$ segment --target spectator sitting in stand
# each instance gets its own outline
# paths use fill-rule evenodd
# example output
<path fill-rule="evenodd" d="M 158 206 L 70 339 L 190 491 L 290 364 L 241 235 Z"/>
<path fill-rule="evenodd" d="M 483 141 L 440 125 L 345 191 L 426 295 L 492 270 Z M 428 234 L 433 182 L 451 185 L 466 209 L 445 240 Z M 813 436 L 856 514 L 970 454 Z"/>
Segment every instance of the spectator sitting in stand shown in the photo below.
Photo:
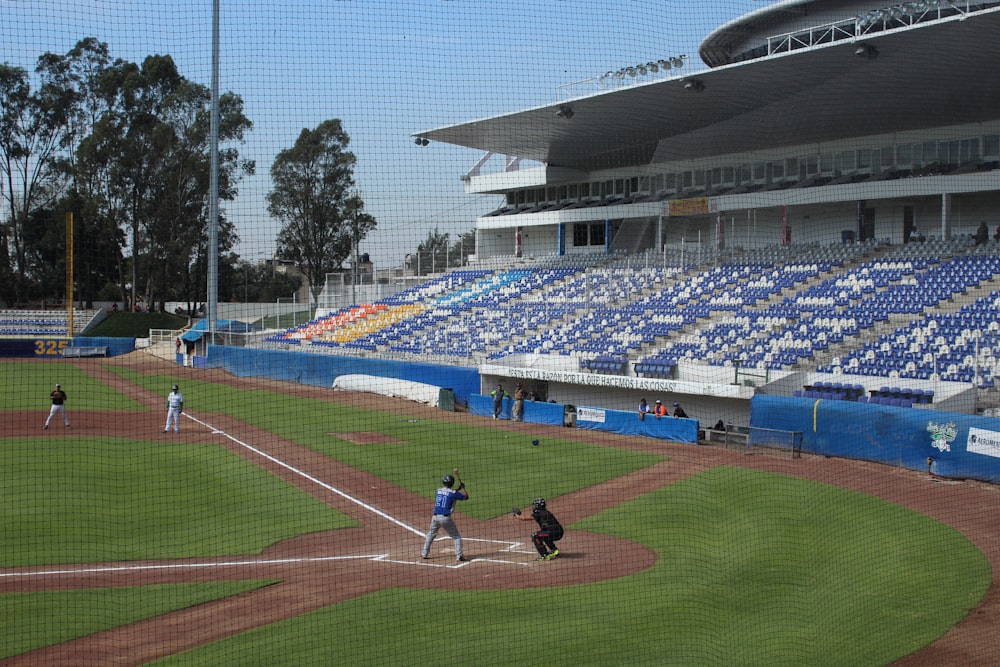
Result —
<path fill-rule="evenodd" d="M 977 230 L 974 237 L 975 245 L 982 245 L 986 243 L 989 237 L 988 229 L 986 225 L 985 221 L 981 221 L 980 225 Z"/>

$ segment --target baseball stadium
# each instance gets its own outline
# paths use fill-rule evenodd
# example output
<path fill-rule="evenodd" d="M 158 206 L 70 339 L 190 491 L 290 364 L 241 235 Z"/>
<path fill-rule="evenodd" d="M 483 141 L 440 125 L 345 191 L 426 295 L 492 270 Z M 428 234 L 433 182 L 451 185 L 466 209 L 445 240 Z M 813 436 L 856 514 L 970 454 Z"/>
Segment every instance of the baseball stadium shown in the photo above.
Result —
<path fill-rule="evenodd" d="M 0 369 L 2 665 L 408 665 L 457 660 L 489 665 L 994 665 L 1000 662 L 1000 530 L 992 514 L 1000 499 L 1000 101 L 1000 78 L 988 72 L 1000 56 L 1000 1 L 644 0 L 514 2 L 176 3 L 167 8 L 115 0 L 23 0 L 0 4 Z"/>

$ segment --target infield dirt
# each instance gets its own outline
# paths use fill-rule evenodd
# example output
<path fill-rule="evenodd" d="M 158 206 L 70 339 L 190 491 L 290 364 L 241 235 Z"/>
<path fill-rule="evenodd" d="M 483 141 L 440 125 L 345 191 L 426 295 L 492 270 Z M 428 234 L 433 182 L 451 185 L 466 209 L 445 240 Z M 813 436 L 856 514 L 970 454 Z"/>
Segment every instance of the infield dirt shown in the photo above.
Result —
<path fill-rule="evenodd" d="M 163 434 L 162 396 L 123 379 L 107 367 L 118 364 L 143 372 L 221 382 L 238 390 L 258 388 L 421 418 L 478 424 L 482 419 L 462 412 L 445 412 L 406 400 L 251 378 L 237 378 L 219 370 L 206 371 L 182 368 L 138 352 L 114 359 L 83 359 L 72 362 L 90 375 L 154 410 L 147 412 L 72 412 L 74 435 L 96 434 L 214 444 L 228 449 L 357 520 L 362 527 L 307 535 L 275 544 L 259 556 L 199 560 L 200 567 L 181 569 L 163 567 L 192 561 L 163 561 L 132 563 L 80 563 L 42 574 L 47 568 L 10 568 L 20 576 L 0 579 L 0 593 L 260 578 L 281 580 L 274 585 L 23 654 L 0 663 L 6 665 L 136 665 L 388 587 L 485 590 L 562 586 L 617 578 L 653 566 L 657 555 L 641 545 L 609 536 L 570 531 L 555 562 L 535 562 L 530 545 L 525 548 L 525 526 L 505 516 L 486 522 L 459 516 L 468 562 L 456 564 L 449 540 L 438 540 L 429 561 L 419 559 L 422 537 L 373 513 L 370 507 L 422 531 L 428 521 L 427 499 L 224 414 L 196 413 L 213 430 L 183 419 L 181 434 Z M 766 455 L 751 456 L 714 446 L 694 446 L 574 429 L 572 438 L 605 446 L 646 451 L 671 457 L 667 462 L 558 498 L 559 518 L 567 526 L 610 507 L 718 465 L 739 466 L 791 475 L 852 489 L 911 508 L 953 526 L 979 547 L 989 560 L 994 573 L 990 588 L 980 605 L 940 640 L 897 662 L 901 665 L 995 665 L 1000 651 L 996 635 L 1000 620 L 997 578 L 1000 571 L 1000 527 L 994 517 L 1000 493 L 995 486 L 972 482 L 943 483 L 920 473 L 863 462 L 806 455 L 799 459 Z M 5 433 L 12 437 L 45 437 L 62 429 L 40 430 L 48 411 L 5 412 Z M 536 437 L 566 437 L 564 428 L 534 424 L 491 422 L 491 426 Z M 380 433 L 334 434 L 362 446 L 379 442 Z M 347 495 L 363 500 L 367 508 L 309 480 L 325 481 Z M 223 434 L 253 443 L 260 455 Z"/>

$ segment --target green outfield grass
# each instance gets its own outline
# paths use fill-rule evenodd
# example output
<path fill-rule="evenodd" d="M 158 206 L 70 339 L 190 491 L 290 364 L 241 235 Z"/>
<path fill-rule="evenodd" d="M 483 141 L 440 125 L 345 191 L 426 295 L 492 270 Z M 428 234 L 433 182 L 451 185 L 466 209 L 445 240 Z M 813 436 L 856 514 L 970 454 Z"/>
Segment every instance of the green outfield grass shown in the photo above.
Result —
<path fill-rule="evenodd" d="M 6 619 L 4 631 L 0 633 L 0 660 L 40 648 L 122 625 L 135 622 L 261 587 L 270 583 L 265 581 L 243 581 L 195 584 L 161 585 L 94 590 L 56 591 L 0 595 L 0 618 Z M 36 619 L 59 619 L 58 623 L 40 622 Z"/>
<path fill-rule="evenodd" d="M 156 665 L 326 665 L 330 664 L 407 665 L 446 660 L 484 665 L 884 665 L 943 634 L 982 598 L 990 582 L 990 567 L 981 553 L 953 529 L 907 509 L 851 491 L 782 476 L 733 468 L 716 468 L 593 517 L 572 528 L 611 533 L 641 542 L 658 552 L 659 562 L 647 572 L 603 583 L 554 589 L 483 592 L 443 592 L 389 589 L 159 661 Z M 544 567 L 574 567 L 570 558 L 546 563 Z M 572 552 L 572 533 L 561 547 Z"/>
<path fill-rule="evenodd" d="M 214 446 L 145 442 L 116 438 L 52 437 L 4 440 L 1 465 L 6 472 L 4 485 L 0 486 L 0 515 L 4 531 L 0 546 L 0 567 L 50 564 L 212 556 L 257 553 L 277 541 L 305 533 L 357 525 L 353 520 L 231 453 Z"/>
<path fill-rule="evenodd" d="M 51 403 L 49 396 L 56 383 L 61 384 L 68 397 L 66 404 L 67 410 L 70 414 L 75 410 L 140 410 L 144 407 L 90 376 L 72 364 L 59 360 L 34 360 L 30 361 L 0 361 L 0 375 L 5 381 L 0 384 L 0 410 L 49 410 Z"/>
<path fill-rule="evenodd" d="M 89 336 L 100 337 L 148 338 L 152 329 L 171 330 L 177 330 L 186 327 L 189 322 L 187 317 L 166 313 L 155 312 L 151 313 L 121 311 L 109 315 L 88 333 Z"/>
<path fill-rule="evenodd" d="M 659 555 L 655 566 L 642 573 L 596 584 L 549 589 L 473 592 L 388 589 L 215 643 L 156 663 L 167 665 L 404 665 L 457 660 L 489 665 L 540 664 L 565 665 L 884 665 L 938 638 L 981 600 L 991 580 L 986 558 L 956 530 L 915 512 L 860 493 L 785 476 L 720 466 L 595 515 L 570 528 L 612 534 L 644 544 Z M 61 435 L 44 438 L 4 439 L 0 463 L 4 472 L 2 566 L 249 553 L 292 535 L 353 525 L 350 519 L 229 453 L 212 446 Z M 538 447 L 509 430 L 436 421 L 431 410 L 421 419 L 263 391 L 239 391 L 224 384 L 184 379 L 185 407 L 197 415 L 230 414 L 430 498 L 442 474 L 460 466 L 474 496 L 461 510 L 488 519 L 540 495 L 551 498 L 657 463 L 659 456 L 543 436 Z M 0 626 L 13 653 L 140 618 L 263 584 L 244 581 L 231 587 L 137 587 L 124 594 L 124 609 L 98 619 L 101 626 L 80 626 L 81 610 L 105 604 L 102 592 L 0 595 L 5 622 Z M 54 373 L 75 371 L 69 365 L 43 362 L 16 376 L 45 390 Z M 176 378 L 169 375 L 149 376 L 115 366 L 124 377 L 165 395 Z M 384 433 L 394 441 L 360 446 L 340 436 L 361 431 Z M 571 556 L 538 567 L 574 567 Z M 123 398 L 111 391 L 101 402 L 116 408 Z M 24 624 L 23 618 L 43 618 L 44 631 Z M 560 546 L 570 556 L 572 532 Z"/>
<path fill-rule="evenodd" d="M 642 469 L 665 459 L 659 455 L 615 449 L 563 439 L 541 438 L 539 447 L 531 445 L 534 436 L 501 431 L 487 426 L 478 427 L 355 408 L 325 401 L 298 397 L 263 390 L 239 391 L 213 383 L 187 380 L 183 384 L 186 410 L 196 413 L 227 413 L 431 499 L 442 475 L 458 467 L 476 501 L 462 505 L 462 512 L 481 519 L 489 519 L 509 511 L 512 505 L 527 505 L 537 496 L 554 497 Z M 335 435 L 359 432 L 378 432 L 392 437 L 395 441 L 361 446 Z M 122 368 L 121 374 L 151 390 L 171 386 L 172 378 L 144 376 Z"/>

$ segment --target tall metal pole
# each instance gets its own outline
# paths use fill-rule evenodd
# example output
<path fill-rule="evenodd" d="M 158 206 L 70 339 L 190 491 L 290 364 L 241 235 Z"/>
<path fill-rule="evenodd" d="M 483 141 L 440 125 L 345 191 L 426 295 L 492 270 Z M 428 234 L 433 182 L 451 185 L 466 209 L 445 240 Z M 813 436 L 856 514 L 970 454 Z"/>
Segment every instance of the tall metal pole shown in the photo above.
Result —
<path fill-rule="evenodd" d="M 74 338 L 74 302 L 75 298 L 74 287 L 74 247 L 73 224 L 74 218 L 72 212 L 68 212 L 65 217 L 66 232 L 66 254 L 65 277 L 65 298 L 67 310 L 68 334 L 70 338 Z"/>
<path fill-rule="evenodd" d="M 219 0 L 213 0 L 212 39 L 212 53 L 210 137 L 210 181 L 209 204 L 209 239 L 207 277 L 207 305 L 208 331 L 213 334 L 217 327 L 218 279 L 218 186 L 218 168 L 219 98 L 219 73 L 220 49 L 219 24 L 220 4 Z"/>

